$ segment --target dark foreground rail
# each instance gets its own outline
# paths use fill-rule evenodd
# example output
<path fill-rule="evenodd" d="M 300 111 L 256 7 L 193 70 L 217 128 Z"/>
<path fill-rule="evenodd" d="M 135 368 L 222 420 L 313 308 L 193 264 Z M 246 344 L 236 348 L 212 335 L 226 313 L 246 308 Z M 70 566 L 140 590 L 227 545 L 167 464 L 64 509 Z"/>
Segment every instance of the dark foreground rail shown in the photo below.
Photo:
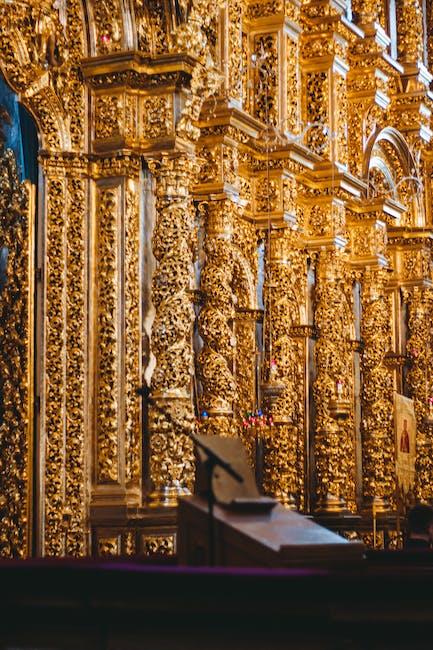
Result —
<path fill-rule="evenodd" d="M 88 650 L 185 650 L 243 650 L 293 648 L 314 649 L 431 648 L 433 635 L 433 555 L 395 553 L 371 555 L 360 567 L 340 572 L 312 569 L 214 569 L 143 565 L 126 561 L 56 560 L 0 561 L 0 650 Z"/>

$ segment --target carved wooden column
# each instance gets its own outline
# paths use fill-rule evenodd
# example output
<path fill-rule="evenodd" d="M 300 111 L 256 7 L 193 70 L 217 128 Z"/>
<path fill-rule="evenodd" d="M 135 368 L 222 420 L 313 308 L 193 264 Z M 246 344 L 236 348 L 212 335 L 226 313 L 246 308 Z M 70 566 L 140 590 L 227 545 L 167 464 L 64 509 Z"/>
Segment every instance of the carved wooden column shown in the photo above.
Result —
<path fill-rule="evenodd" d="M 292 328 L 300 324 L 300 306 L 306 301 L 306 268 L 304 255 L 299 249 L 299 236 L 291 231 L 280 230 L 272 232 L 269 261 L 270 267 L 267 272 L 268 281 L 265 286 L 266 313 L 268 317 L 265 323 L 265 336 L 272 351 L 272 359 L 275 363 L 273 378 L 284 384 L 284 392 L 276 401 L 272 408 L 272 412 L 275 426 L 269 429 L 266 439 L 264 478 L 265 491 L 279 499 L 286 506 L 296 508 L 301 503 L 304 480 L 304 415 L 305 387 L 305 351 L 303 341 L 292 337 Z"/>
<path fill-rule="evenodd" d="M 394 433 L 392 424 L 393 402 L 393 388 L 392 375 L 385 362 L 386 355 L 391 346 L 390 303 L 385 291 L 387 269 L 379 268 L 365 271 L 362 280 L 362 306 L 361 335 L 363 350 L 361 358 L 362 386 L 362 414 L 361 418 L 363 473 L 363 493 L 364 507 L 370 508 L 374 505 L 377 512 L 386 512 L 389 508 L 389 500 L 394 490 L 395 465 L 394 460 Z"/>
<path fill-rule="evenodd" d="M 234 216 L 238 206 L 228 198 L 218 201 L 211 201 L 207 206 L 205 222 L 205 237 L 204 248 L 206 259 L 201 275 L 201 289 L 203 296 L 203 304 L 199 319 L 199 329 L 203 342 L 203 348 L 200 354 L 200 375 L 203 393 L 202 398 L 202 410 L 206 411 L 209 417 L 205 424 L 206 432 L 227 435 L 233 434 L 233 405 L 236 395 L 236 389 L 233 369 L 235 342 L 233 327 L 234 317 L 234 308 L 232 284 L 233 264 L 232 240 Z"/>
<path fill-rule="evenodd" d="M 414 404 L 417 423 L 417 436 L 416 445 L 417 455 L 416 490 L 417 498 L 421 500 L 428 500 L 433 498 L 433 460 L 432 456 L 433 444 L 433 425 L 432 408 L 427 400 L 432 396 L 433 386 L 431 370 L 433 358 L 432 346 L 433 342 L 430 327 L 430 321 L 433 304 L 433 297 L 431 289 L 423 289 L 419 287 L 407 292 L 406 297 L 408 308 L 408 337 L 406 347 L 409 364 L 409 368 L 406 379 Z"/>
<path fill-rule="evenodd" d="M 173 156 L 163 155 L 160 161 L 149 163 L 156 180 L 156 221 L 152 243 L 156 264 L 152 285 L 152 299 L 156 312 L 152 330 L 151 347 L 156 363 L 152 377 L 151 390 L 153 403 L 150 407 L 150 478 L 153 490 L 149 496 L 151 505 L 176 505 L 178 496 L 191 489 L 194 472 L 192 442 L 182 430 L 183 426 L 190 430 L 193 421 L 192 382 L 194 367 L 192 344 L 194 271 L 193 263 L 194 211 L 190 192 L 196 170 L 194 157 L 181 153 Z"/>
<path fill-rule="evenodd" d="M 315 327 L 317 335 L 316 348 L 316 376 L 314 391 L 316 415 L 314 449 L 316 466 L 317 498 L 317 510 L 324 514 L 339 513 L 347 507 L 354 508 L 354 481 L 353 400 L 353 374 L 352 351 L 350 341 L 350 317 L 345 302 L 345 282 L 343 261 L 333 249 L 321 251 L 318 255 L 316 274 Z M 340 392 L 337 385 L 338 380 L 342 382 Z"/>
<path fill-rule="evenodd" d="M 139 175 L 141 163 L 138 157 L 130 156 L 102 159 L 94 171 L 96 177 L 95 188 L 96 201 L 94 246 L 96 263 L 93 269 L 95 290 L 92 295 L 94 320 L 91 324 L 92 346 L 95 351 L 92 366 L 96 378 L 94 388 L 94 431 L 95 449 L 92 505 L 117 508 L 141 503 L 140 477 L 141 467 L 140 402 L 135 390 L 141 383 L 141 331 L 139 307 L 140 278 L 139 267 Z"/>

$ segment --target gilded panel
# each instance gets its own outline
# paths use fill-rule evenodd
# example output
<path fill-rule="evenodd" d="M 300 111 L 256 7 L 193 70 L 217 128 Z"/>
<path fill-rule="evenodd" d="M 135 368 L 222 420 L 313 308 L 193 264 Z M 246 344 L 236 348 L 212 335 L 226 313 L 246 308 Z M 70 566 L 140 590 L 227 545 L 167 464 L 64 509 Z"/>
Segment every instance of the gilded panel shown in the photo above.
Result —
<path fill-rule="evenodd" d="M 119 442 L 118 438 L 120 424 L 119 401 L 120 390 L 119 381 L 119 318 L 120 314 L 119 295 L 119 228 L 120 186 L 102 186 L 97 188 L 97 207 L 96 211 L 98 232 L 97 239 L 97 258 L 98 262 L 97 275 L 97 333 L 98 339 L 96 401 L 96 443 L 97 447 L 96 470 L 98 483 L 120 483 L 119 452 Z"/>

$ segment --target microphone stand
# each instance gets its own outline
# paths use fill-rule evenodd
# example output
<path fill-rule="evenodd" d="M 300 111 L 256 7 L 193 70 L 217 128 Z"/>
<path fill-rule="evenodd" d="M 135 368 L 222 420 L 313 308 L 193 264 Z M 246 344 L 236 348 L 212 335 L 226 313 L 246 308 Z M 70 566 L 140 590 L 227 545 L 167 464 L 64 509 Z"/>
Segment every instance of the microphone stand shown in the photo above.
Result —
<path fill-rule="evenodd" d="M 204 443 L 200 440 L 201 439 L 182 423 L 178 421 L 165 409 L 156 403 L 156 402 L 150 395 L 150 389 L 146 384 L 140 388 L 135 392 L 143 397 L 143 401 L 147 404 L 152 404 L 159 412 L 165 416 L 170 423 L 179 428 L 193 441 L 195 445 L 205 453 L 207 458 L 204 464 L 206 471 L 208 486 L 207 494 L 208 514 L 208 528 L 209 566 L 215 566 L 215 529 L 214 506 L 216 501 L 213 486 L 213 476 L 215 467 L 219 466 L 227 472 L 233 478 L 241 484 L 244 480 L 242 476 L 228 463 Z"/>

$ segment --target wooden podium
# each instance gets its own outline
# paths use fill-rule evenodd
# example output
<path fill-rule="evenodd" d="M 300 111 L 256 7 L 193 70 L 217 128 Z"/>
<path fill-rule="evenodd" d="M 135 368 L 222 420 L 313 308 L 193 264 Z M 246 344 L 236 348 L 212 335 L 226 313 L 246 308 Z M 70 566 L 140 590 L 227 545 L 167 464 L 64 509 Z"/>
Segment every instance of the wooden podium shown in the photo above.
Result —
<path fill-rule="evenodd" d="M 268 513 L 248 513 L 229 510 L 216 505 L 214 510 L 215 554 L 215 564 L 219 566 L 272 567 L 341 567 L 358 563 L 363 559 L 364 545 L 358 542 L 350 542 L 299 514 L 288 510 L 278 504 Z M 206 500 L 198 496 L 181 498 L 179 505 L 178 518 L 178 557 L 181 565 L 204 565 L 208 563 L 208 509 Z"/>

